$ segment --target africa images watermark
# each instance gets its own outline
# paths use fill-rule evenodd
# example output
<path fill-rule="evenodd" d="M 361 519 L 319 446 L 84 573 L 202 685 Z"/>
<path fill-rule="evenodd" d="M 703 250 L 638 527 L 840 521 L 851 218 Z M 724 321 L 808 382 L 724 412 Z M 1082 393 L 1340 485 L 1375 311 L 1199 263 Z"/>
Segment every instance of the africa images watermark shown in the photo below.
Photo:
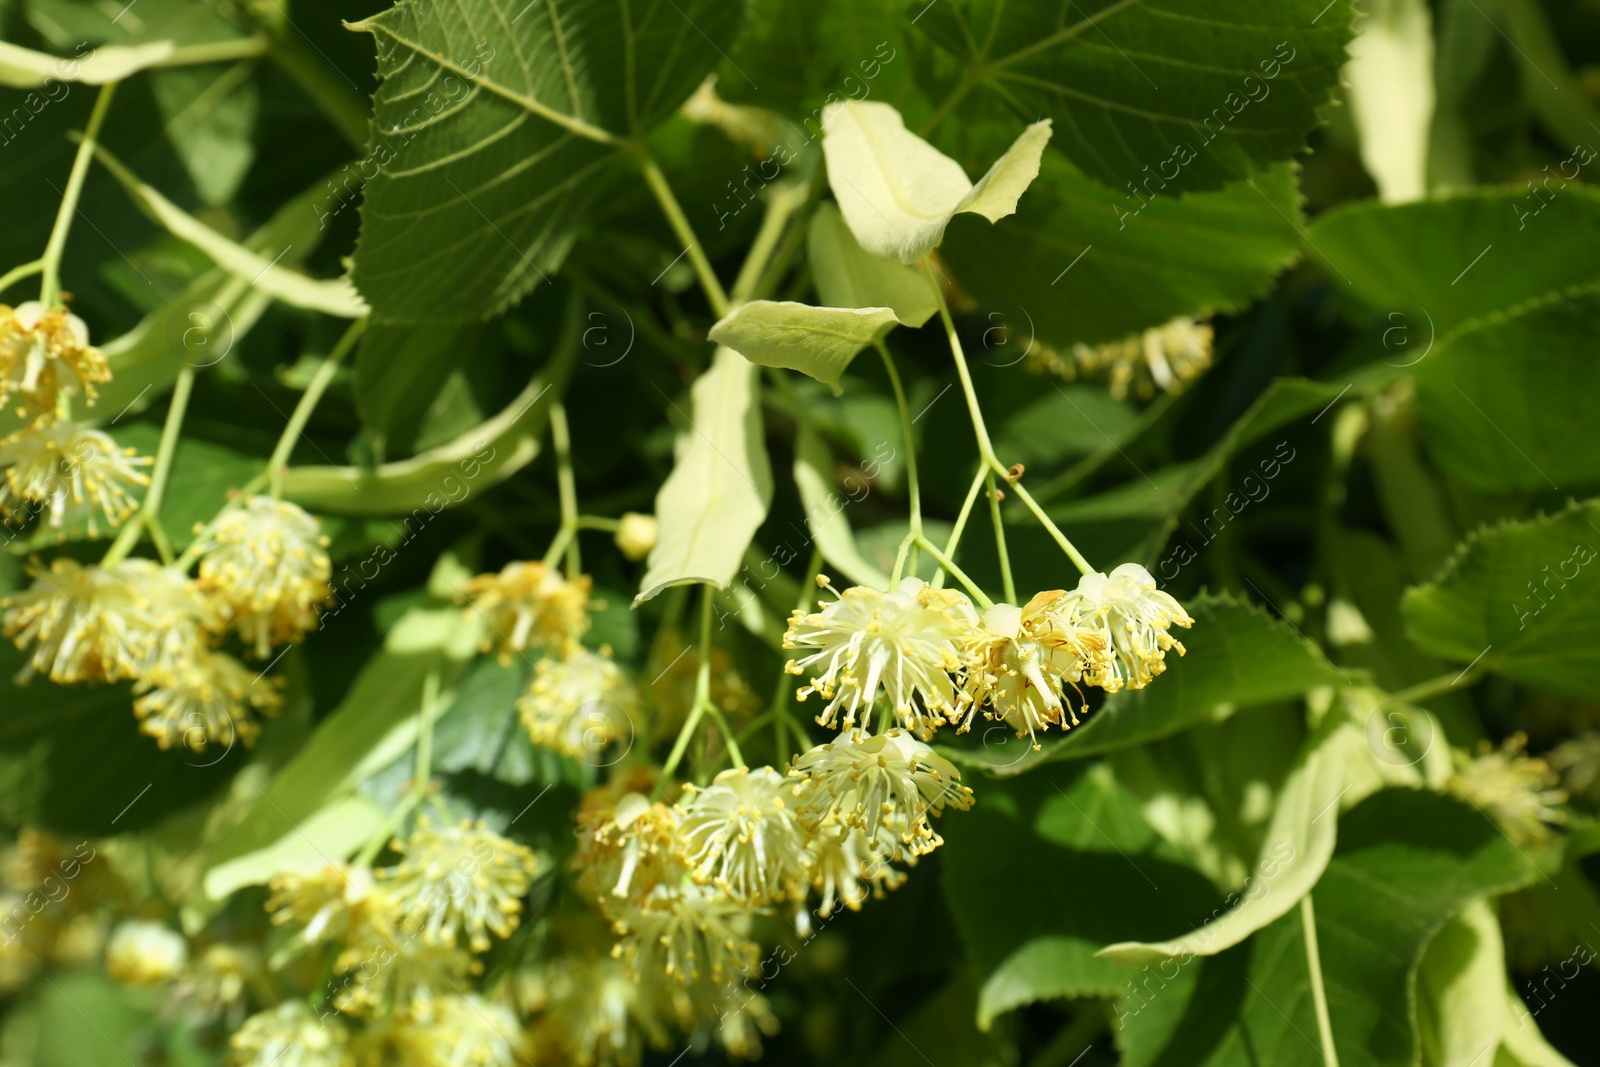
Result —
<path fill-rule="evenodd" d="M 1192 519 L 1188 525 L 1200 539 L 1200 550 L 1210 545 L 1226 527 L 1252 504 L 1262 502 L 1270 495 L 1272 482 L 1298 454 L 1285 440 L 1277 445 L 1272 456 L 1257 463 L 1261 478 L 1252 473 L 1244 477 L 1240 484 L 1244 494 L 1230 490 L 1224 497 L 1222 503 L 1200 519 L 1199 526 Z M 1174 580 L 1182 568 L 1199 556 L 1199 551 L 1186 538 L 1170 551 L 1157 566 L 1155 571 L 1164 582 Z"/>

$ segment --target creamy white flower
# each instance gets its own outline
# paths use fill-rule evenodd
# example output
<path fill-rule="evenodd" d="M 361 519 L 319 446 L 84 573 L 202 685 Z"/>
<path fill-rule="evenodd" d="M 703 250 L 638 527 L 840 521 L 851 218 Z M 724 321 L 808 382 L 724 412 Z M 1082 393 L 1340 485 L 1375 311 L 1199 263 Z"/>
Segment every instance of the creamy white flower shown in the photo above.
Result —
<path fill-rule="evenodd" d="M 1039 593 L 1021 608 L 1008 604 L 996 604 L 984 613 L 981 631 L 975 631 L 967 647 L 965 685 L 972 703 L 962 730 L 969 728 L 973 711 L 981 709 L 1032 739 L 1034 748 L 1039 748 L 1036 733 L 1054 724 L 1064 729 L 1080 721 L 1064 689 L 1075 686 L 1085 673 L 1099 673 L 1107 651 L 1102 634 L 1064 619 L 1054 609 L 1067 594 L 1058 590 Z"/>
<path fill-rule="evenodd" d="M 36 571 L 31 587 L 0 602 L 5 607 L 3 631 L 22 650 L 31 650 L 28 670 L 44 674 L 59 683 L 99 680 L 140 679 L 156 683 L 179 676 L 182 667 L 206 646 L 219 623 L 215 610 L 197 588 L 179 572 L 146 559 L 128 559 L 106 567 L 84 565 L 63 557 L 53 560 L 49 571 Z"/>
<path fill-rule="evenodd" d="M 106 971 L 112 977 L 127 984 L 139 986 L 153 986 L 176 978 L 188 960 L 188 946 L 182 935 L 160 923 L 138 920 L 128 920 L 120 924 L 112 934 L 106 948 Z"/>
<path fill-rule="evenodd" d="M 431 941 L 454 946 L 458 932 L 466 932 L 473 952 L 485 951 L 490 945 L 489 933 L 504 939 L 518 926 L 522 904 L 537 865 L 532 850 L 488 830 L 482 822 L 437 827 L 424 815 L 404 843 L 394 845 L 405 857 L 396 867 L 380 870 L 378 875 L 405 915 L 405 922 Z"/>
<path fill-rule="evenodd" d="M 760 955 L 759 946 L 748 937 L 752 912 L 748 903 L 732 899 L 718 887 L 689 883 L 675 887 L 658 886 L 642 907 L 631 909 L 613 924 L 621 939 L 612 951 L 627 962 L 636 981 L 653 981 L 658 974 L 684 983 L 706 979 L 716 983 L 745 976 L 755 971 Z"/>
<path fill-rule="evenodd" d="M 238 1067 L 350 1067 L 352 1060 L 346 1049 L 348 1035 L 338 1017 L 324 1018 L 313 1012 L 302 999 L 294 998 L 250 1017 L 230 1039 L 233 1052 L 231 1062 Z"/>
<path fill-rule="evenodd" d="M 885 857 L 897 851 L 897 843 L 891 830 L 881 829 L 876 846 L 859 828 L 845 824 L 831 811 L 807 841 L 812 857 L 813 885 L 822 898 L 816 913 L 826 919 L 840 903 L 851 910 L 859 910 L 869 895 L 882 897 L 886 890 L 896 889 L 908 876 L 892 866 Z M 911 862 L 915 862 L 915 856 L 907 856 Z"/>
<path fill-rule="evenodd" d="M 1564 824 L 1567 818 L 1564 808 L 1569 796 L 1559 787 L 1560 779 L 1544 760 L 1525 755 L 1526 735 L 1518 733 L 1507 738 L 1498 749 L 1483 741 L 1475 759 L 1460 749 L 1453 752 L 1455 771 L 1445 787 L 1489 815 L 1514 843 L 1524 845 L 1546 842 L 1553 836 L 1552 827 Z"/>
<path fill-rule="evenodd" d="M 374 888 L 374 879 L 370 867 L 350 865 L 328 865 L 308 873 L 286 872 L 274 876 L 270 883 L 271 894 L 265 906 L 275 924 L 295 923 L 303 925 L 302 936 L 311 943 L 344 937 L 354 924 L 363 920 Z"/>
<path fill-rule="evenodd" d="M 528 1062 L 525 1034 L 516 1015 L 503 1005 L 487 1000 L 475 993 L 439 997 L 422 1016 L 403 1020 L 392 1037 L 394 1045 L 403 1052 L 403 1062 L 412 1067 L 510 1067 L 514 1064 Z"/>
<path fill-rule="evenodd" d="M 533 743 L 593 764 L 601 761 L 601 753 L 615 742 L 631 740 L 638 707 L 638 695 L 632 684 L 608 655 L 581 648 L 573 648 L 564 659 L 548 656 L 538 661 L 529 690 L 517 703 L 521 720 Z"/>
<path fill-rule="evenodd" d="M 875 736 L 857 728 L 802 754 L 788 773 L 802 779 L 795 807 L 803 826 L 818 828 L 831 816 L 862 831 L 868 849 L 890 860 L 900 860 L 905 853 L 922 856 L 942 844 L 942 838 L 933 831 L 928 815 L 941 815 L 946 806 L 965 811 L 972 803 L 973 791 L 959 784 L 959 771 L 929 746 L 897 728 Z"/>
<path fill-rule="evenodd" d="M 942 722 L 957 717 L 961 695 L 951 675 L 961 669 L 959 653 L 977 622 L 976 612 L 961 593 L 931 588 L 917 578 L 909 577 L 892 593 L 865 587 L 851 587 L 814 613 L 794 612 L 784 638 L 784 647 L 811 650 L 785 666 L 789 674 L 811 674 L 810 682 L 796 692 L 801 701 L 815 691 L 828 703 L 817 721 L 824 726 L 839 727 L 839 711 L 844 711 L 843 729 L 868 720 L 873 702 L 881 690 L 902 723 L 926 737 Z"/>
<path fill-rule="evenodd" d="M 617 901 L 627 900 L 638 904 L 659 885 L 677 885 L 688 872 L 687 863 L 681 852 L 680 815 L 674 807 L 651 801 L 640 793 L 627 793 L 612 806 L 601 807 L 580 816 L 580 833 L 576 865 L 580 873 L 580 883 L 608 915 Z"/>
<path fill-rule="evenodd" d="M 90 345 L 87 327 L 82 319 L 60 306 L 49 308 L 37 301 L 27 301 L 14 308 L 0 304 L 0 405 L 15 392 L 28 399 L 35 410 L 47 414 L 54 413 L 59 396 L 82 392 L 92 402 L 95 395 L 92 383 L 108 381 L 111 375 L 103 353 Z"/>
<path fill-rule="evenodd" d="M 265 496 L 255 496 L 238 508 L 230 509 L 218 519 L 198 569 L 199 584 L 224 604 L 230 621 L 248 647 L 260 658 L 268 658 L 272 645 L 297 641 L 317 626 L 320 609 L 334 600 L 329 582 L 331 564 L 318 520 L 295 504 Z"/>
<path fill-rule="evenodd" d="M 114 528 L 138 507 L 133 491 L 148 484 L 149 478 L 139 469 L 152 461 L 147 457 L 138 457 L 133 449 L 121 449 L 109 435 L 69 421 L 50 421 L 15 432 L 0 442 L 0 466 L 5 468 L 4 482 L 0 484 L 0 514 L 17 521 L 35 510 L 43 514 L 46 525 L 70 538 L 99 536 L 102 522 Z"/>
<path fill-rule="evenodd" d="M 256 713 L 275 714 L 281 704 L 281 696 L 273 681 L 250 669 L 232 656 L 200 647 L 159 681 L 143 679 L 135 684 L 134 711 L 142 732 L 156 739 L 163 750 L 180 743 L 197 753 L 213 742 L 230 748 L 238 740 L 251 747 L 261 733 Z"/>
<path fill-rule="evenodd" d="M 793 787 L 771 766 L 752 769 L 738 768 L 723 771 L 705 790 L 686 785 L 684 799 L 679 802 L 681 847 L 696 880 L 720 887 L 736 900 L 757 904 L 794 897 L 809 882 L 804 835 L 791 802 Z"/>
<path fill-rule="evenodd" d="M 1082 576 L 1076 589 L 1061 600 L 1057 612 L 1065 623 L 1097 631 L 1111 653 L 1083 675 L 1086 682 L 1110 692 L 1142 688 L 1165 669 L 1164 655 L 1171 648 L 1183 656 L 1185 649 L 1168 631 L 1174 625 L 1188 629 L 1194 622 L 1174 597 L 1158 589 L 1155 580 L 1143 566 L 1124 562 L 1107 575 L 1095 571 Z"/>
<path fill-rule="evenodd" d="M 502 659 L 508 659 L 512 652 L 520 653 L 533 643 L 558 656 L 567 653 L 589 626 L 591 578 L 583 576 L 568 580 L 559 571 L 540 562 L 512 562 L 497 573 L 478 575 L 468 582 L 463 593 L 472 601 L 470 610 L 480 615 L 488 627 L 483 650 L 497 650 Z"/>
<path fill-rule="evenodd" d="M 645 1044 L 665 1048 L 668 1040 L 667 1021 L 673 1011 L 654 976 L 644 981 L 638 980 L 625 960 L 564 954 L 549 965 L 547 1009 L 542 1017 L 539 1035 L 580 1067 L 638 1067 Z"/>

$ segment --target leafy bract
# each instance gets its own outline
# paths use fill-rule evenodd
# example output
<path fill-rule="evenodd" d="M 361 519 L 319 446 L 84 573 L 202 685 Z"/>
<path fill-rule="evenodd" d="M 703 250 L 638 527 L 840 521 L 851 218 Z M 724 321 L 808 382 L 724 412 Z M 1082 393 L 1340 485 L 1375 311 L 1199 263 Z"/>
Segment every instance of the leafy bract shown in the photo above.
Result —
<path fill-rule="evenodd" d="M 138 207 L 154 221 L 180 239 L 192 245 L 216 262 L 218 266 L 266 294 L 291 305 L 343 318 L 358 318 L 367 314 L 368 308 L 347 278 L 316 280 L 287 269 L 231 240 L 182 210 L 151 186 L 141 181 L 122 163 L 103 149 L 96 148 L 97 157 L 119 181 Z"/>
<path fill-rule="evenodd" d="M 759 370 L 730 348 L 718 347 L 709 368 L 693 385 L 691 411 L 683 416 L 688 426 L 678 434 L 673 470 L 657 494 L 655 511 L 660 531 L 634 604 L 649 600 L 669 586 L 702 582 L 722 588 L 730 584 L 743 562 L 743 556 L 770 505 L 773 487 L 770 461 L 764 444 L 759 396 Z"/>
<path fill-rule="evenodd" d="M 627 0 L 618 5 L 579 0 L 529 4 L 507 0 L 467 0 L 447 8 L 421 0 L 403 0 L 388 10 L 354 25 L 377 40 L 380 87 L 375 96 L 371 152 L 360 168 L 367 185 L 354 272 L 356 284 L 378 313 L 395 318 L 477 318 L 503 310 L 559 266 L 618 146 L 645 134 L 683 100 L 713 68 L 741 23 L 741 4 L 694 0 L 665 4 Z"/>
<path fill-rule="evenodd" d="M 1186 606 L 1195 620 L 1194 628 L 1180 633 L 1188 654 L 1167 653 L 1167 670 L 1148 687 L 1111 695 L 1086 723 L 1034 752 L 1026 739 L 972 749 L 947 747 L 942 750 L 950 758 L 1006 778 L 1053 760 L 1081 758 L 1163 737 L 1203 722 L 1224 718 L 1238 709 L 1300 696 L 1313 687 L 1343 682 L 1337 670 L 1309 641 L 1259 608 L 1226 595 L 1202 595 Z"/>
<path fill-rule="evenodd" d="M 1124 943 L 1107 946 L 1096 955 L 1131 964 L 1145 964 L 1173 957 L 1211 956 L 1230 948 L 1287 913 L 1317 882 L 1332 856 L 1336 842 L 1337 806 L 1346 785 L 1345 754 L 1352 738 L 1360 744 L 1360 731 L 1340 714 L 1328 714 L 1302 752 L 1280 791 L 1271 821 L 1264 832 L 1262 851 L 1236 906 L 1183 937 L 1159 943 Z"/>
<path fill-rule="evenodd" d="M 1433 353 L 1416 366 L 1418 413 L 1430 454 L 1439 465 L 1464 483 L 1489 492 L 1512 492 L 1600 484 L 1600 443 L 1589 426 L 1593 398 L 1600 394 L 1600 365 L 1593 353 L 1596 323 L 1600 318 L 1600 291 L 1589 289 L 1520 306 L 1513 311 L 1474 321 L 1438 342 Z"/>
<path fill-rule="evenodd" d="M 815 307 L 799 303 L 758 300 L 739 306 L 712 327 L 708 339 L 732 349 L 758 365 L 800 371 L 832 387 L 836 394 L 842 392 L 841 375 L 860 350 L 884 337 L 898 322 L 894 311 L 888 308 Z"/>
<path fill-rule="evenodd" d="M 935 5 L 916 25 L 965 64 L 964 78 L 951 89 L 957 101 L 976 85 L 996 93 L 1021 114 L 1053 116 L 1062 132 L 1056 147 L 1079 167 L 1119 192 L 1131 184 L 1151 196 L 1214 188 L 1270 163 L 1286 160 L 1302 149 L 1343 63 L 1350 34 L 1351 6 L 1319 0 L 1212 0 L 1199 9 L 1180 0 L 1098 0 L 1064 5 L 1036 0 L 980 0 L 976 3 Z"/>
<path fill-rule="evenodd" d="M 911 267 L 872 255 L 859 245 L 836 205 L 825 203 L 819 205 L 812 216 L 808 232 L 808 258 L 813 280 L 822 305 L 839 308 L 891 308 L 899 322 L 919 328 L 937 312 L 937 299 L 927 275 Z"/>
<path fill-rule="evenodd" d="M 1537 877 L 1536 870 L 1486 818 L 1458 800 L 1421 790 L 1389 789 L 1371 796 L 1340 818 L 1338 849 L 1310 896 L 1334 1041 L 1342 1064 L 1393 1067 L 1418 1063 L 1419 1047 L 1414 994 L 1417 967 L 1433 934 L 1470 900 L 1511 890 Z M 1230 951 L 1167 970 L 1146 969 L 1117 1008 L 1120 1044 L 1128 1067 L 1163 1063 L 1203 1063 L 1217 1067 L 1262 1063 L 1295 1067 L 1323 1067 L 1313 1006 L 1302 908 L 1291 912 Z"/>
<path fill-rule="evenodd" d="M 851 498 L 841 496 L 835 488 L 832 476 L 833 457 L 822 437 L 803 423 L 797 433 L 793 474 L 805 514 L 806 530 L 827 564 L 845 576 L 853 584 L 885 589 L 890 587 L 888 576 L 861 554 L 845 510 Z"/>
<path fill-rule="evenodd" d="M 906 128 L 897 109 L 885 103 L 844 101 L 829 106 L 823 114 L 823 146 L 829 180 L 844 218 L 862 248 L 870 254 L 911 264 L 938 245 L 950 220 L 956 213 L 973 212 L 995 221 L 1016 211 L 1018 199 L 1038 174 L 1040 159 L 1052 131 L 1049 119 L 1031 124 L 976 185 L 969 181 L 961 165 Z"/>
<path fill-rule="evenodd" d="M 171 56 L 175 48 L 173 40 L 161 40 L 129 45 L 102 45 L 70 57 L 60 57 L 32 50 L 0 40 L 0 85 L 15 88 L 32 88 L 53 80 L 97 85 L 118 81 L 140 70 L 160 64 Z"/>
<path fill-rule="evenodd" d="M 1575 504 L 1559 514 L 1480 530 L 1469 538 L 1435 581 L 1407 592 L 1403 609 L 1409 635 L 1423 650 L 1465 664 L 1473 664 L 1531 685 L 1579 695 L 1600 692 L 1600 659 L 1594 652 L 1600 641 L 1600 502 Z"/>

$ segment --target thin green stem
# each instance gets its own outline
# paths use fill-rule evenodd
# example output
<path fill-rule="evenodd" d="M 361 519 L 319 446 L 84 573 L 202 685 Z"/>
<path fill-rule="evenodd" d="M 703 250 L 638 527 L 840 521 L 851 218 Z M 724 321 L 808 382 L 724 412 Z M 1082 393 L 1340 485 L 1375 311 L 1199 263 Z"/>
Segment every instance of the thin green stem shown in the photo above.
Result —
<path fill-rule="evenodd" d="M 903 385 L 894 362 L 885 344 L 881 340 L 875 343 L 889 378 L 899 413 L 906 450 L 907 480 L 910 511 L 910 530 L 913 535 L 920 535 L 922 531 L 922 517 L 918 469 L 916 461 L 913 425 Z"/>
<path fill-rule="evenodd" d="M 730 306 L 728 297 L 712 268 L 695 233 L 658 165 L 648 152 L 641 148 L 638 152 L 640 166 L 647 183 L 676 235 L 686 246 L 685 250 L 714 314 L 720 318 L 728 313 Z"/>
<path fill-rule="evenodd" d="M 766 270 L 783 235 L 790 217 L 806 203 L 809 195 L 806 186 L 795 187 L 789 184 L 780 184 L 772 188 L 761 224 L 732 287 L 730 299 L 735 306 L 751 299 Z"/>
<path fill-rule="evenodd" d="M 389 816 L 369 838 L 352 862 L 356 866 L 368 866 L 382 849 L 393 837 L 399 827 L 421 801 L 424 795 L 422 791 L 413 789 L 407 792 L 391 812 Z"/>
<path fill-rule="evenodd" d="M 1016 475 L 997 458 L 986 426 L 957 331 L 930 260 L 924 259 L 924 267 L 933 288 L 974 427 L 981 461 L 1015 489 L 1019 497 L 1083 574 L 1091 573 L 1094 569 L 1020 483 L 1020 474 Z"/>
<path fill-rule="evenodd" d="M 972 579 L 947 556 L 924 537 L 919 537 L 919 542 L 922 548 L 930 554 L 940 565 L 960 582 L 984 611 L 993 606 L 993 602 Z"/>
<path fill-rule="evenodd" d="M 60 206 L 44 252 L 40 259 L 42 279 L 40 301 L 48 308 L 61 303 L 60 265 L 71 223 L 75 215 L 98 134 L 108 110 L 118 83 L 112 80 L 103 85 L 97 97 L 75 156 Z"/>
<path fill-rule="evenodd" d="M 574 477 L 571 460 L 571 439 L 564 406 L 558 401 L 550 405 L 549 418 L 553 445 L 558 466 L 558 489 L 561 512 L 561 526 L 557 538 L 565 555 L 568 576 L 574 578 L 581 573 L 581 560 L 576 533 L 580 526 Z M 552 566 L 559 555 L 554 558 L 547 554 L 546 565 Z M 553 542 L 551 552 L 556 553 L 556 546 Z"/>
<path fill-rule="evenodd" d="M 1477 679 L 1479 673 L 1475 665 L 1467 670 L 1453 674 L 1446 674 L 1405 688 L 1390 694 L 1390 699 L 1397 702 L 1414 704 L 1442 694 L 1461 684 L 1471 686 Z"/>
<path fill-rule="evenodd" d="M 45 263 L 41 258 L 21 265 L 0 276 L 0 294 L 17 282 L 32 275 L 42 272 Z"/>
<path fill-rule="evenodd" d="M 578 515 L 576 522 L 577 529 L 587 529 L 615 533 L 620 529 L 621 523 L 619 519 L 604 516 L 588 515 Z"/>
<path fill-rule="evenodd" d="M 981 487 L 985 484 L 989 470 L 981 461 L 952 529 L 944 550 L 946 556 L 953 558 L 963 534 Z M 935 588 L 942 587 L 944 575 L 942 571 L 934 577 L 932 584 Z"/>
<path fill-rule="evenodd" d="M 710 586 L 706 586 L 703 591 L 700 631 L 700 658 L 697 673 L 695 695 L 690 711 L 662 770 L 662 780 L 670 778 L 678 766 L 709 702 L 712 605 L 714 592 Z"/>
<path fill-rule="evenodd" d="M 333 378 L 339 366 L 361 336 L 367 324 L 365 317 L 353 321 L 328 356 L 317 369 L 291 416 L 268 461 L 270 493 L 273 497 L 281 497 L 288 470 L 288 461 L 294 445 L 304 429 L 322 396 Z"/>
<path fill-rule="evenodd" d="M 419 723 L 416 747 L 416 767 L 413 783 L 413 791 L 423 795 L 428 791 L 431 774 L 432 741 L 436 707 L 439 698 L 440 680 L 437 670 L 431 670 L 425 675 L 419 718 Z"/>
<path fill-rule="evenodd" d="M 1017 604 L 1017 597 L 1010 562 L 1003 520 L 999 503 L 1000 495 L 994 474 L 986 471 L 987 494 L 989 498 L 992 519 L 995 532 L 998 560 L 1001 571 L 1004 596 L 1007 603 Z"/>
<path fill-rule="evenodd" d="M 1330 1016 L 1320 961 L 1320 955 L 1312 896 L 1309 892 L 1301 898 L 1300 907 L 1313 1003 L 1325 1063 L 1325 1067 L 1340 1067 L 1332 1032 Z"/>
<path fill-rule="evenodd" d="M 164 530 L 153 523 L 158 517 L 195 377 L 195 369 L 185 365 L 177 376 L 158 447 L 150 482 L 138 514 L 123 527 L 103 558 L 100 566 L 109 566 L 122 561 L 137 542 L 141 531 L 150 530 L 164 562 L 171 562 L 172 550 Z"/>

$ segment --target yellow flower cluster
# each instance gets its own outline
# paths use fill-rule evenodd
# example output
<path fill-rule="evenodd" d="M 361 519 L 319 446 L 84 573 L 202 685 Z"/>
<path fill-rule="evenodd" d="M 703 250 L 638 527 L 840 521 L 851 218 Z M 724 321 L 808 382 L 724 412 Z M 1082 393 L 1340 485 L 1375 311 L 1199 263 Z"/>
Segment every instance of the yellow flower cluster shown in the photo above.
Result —
<path fill-rule="evenodd" d="M 1053 374 L 1069 381 L 1090 377 L 1106 379 L 1111 395 L 1118 400 L 1125 399 L 1131 389 L 1142 399 L 1149 399 L 1158 391 L 1176 394 L 1208 368 L 1213 360 L 1213 328 L 1205 321 L 1183 315 L 1164 324 L 1116 341 L 1095 345 L 1075 344 L 1065 353 L 1038 343 L 1029 351 L 1029 366 L 1037 371 Z"/>
<path fill-rule="evenodd" d="M 802 701 L 815 692 L 826 702 L 817 722 L 850 730 L 859 721 L 870 725 L 869 714 L 880 694 L 898 723 L 925 741 L 943 724 L 957 724 L 964 732 L 979 709 L 1033 739 L 1052 724 L 1064 729 L 1080 721 L 1064 690 L 1082 683 L 1112 692 L 1143 687 L 1164 670 L 1167 650 L 1185 651 L 1169 630 L 1192 626 L 1193 620 L 1142 566 L 1128 562 L 1107 573 L 1083 574 L 1076 589 L 1041 592 L 1021 607 L 1000 603 L 979 615 L 963 593 L 933 588 L 913 576 L 889 593 L 861 586 L 846 589 L 811 613 L 795 611 L 785 635 L 784 646 L 804 652 L 785 666 L 789 673 L 811 676 L 796 694 Z"/>

